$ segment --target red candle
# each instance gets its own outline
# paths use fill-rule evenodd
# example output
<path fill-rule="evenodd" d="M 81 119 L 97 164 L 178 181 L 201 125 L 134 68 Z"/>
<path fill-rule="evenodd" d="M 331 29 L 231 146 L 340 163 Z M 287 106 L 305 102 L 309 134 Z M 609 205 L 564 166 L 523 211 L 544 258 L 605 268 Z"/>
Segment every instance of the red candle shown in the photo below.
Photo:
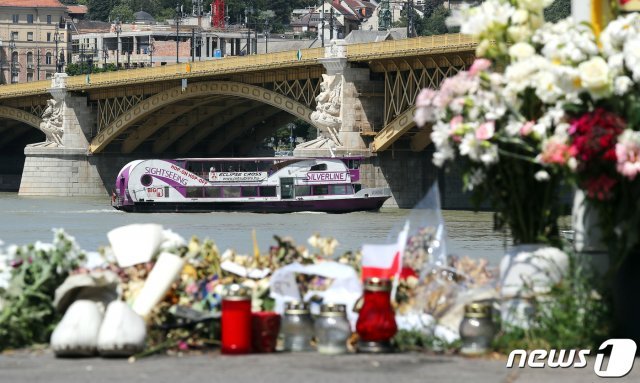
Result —
<path fill-rule="evenodd" d="M 280 329 L 280 315 L 274 312 L 254 312 L 252 315 L 252 335 L 253 351 L 259 353 L 275 352 L 277 339 Z"/>
<path fill-rule="evenodd" d="M 376 278 L 372 278 L 365 281 L 365 290 L 363 298 L 363 305 L 360 311 L 356 327 L 357 332 L 362 342 L 387 342 L 397 333 L 397 327 L 394 312 L 390 300 L 390 281 Z"/>
<path fill-rule="evenodd" d="M 221 333 L 221 352 L 225 354 L 245 354 L 251 352 L 251 300 L 249 296 L 238 294 L 231 294 L 224 297 L 222 301 Z"/>

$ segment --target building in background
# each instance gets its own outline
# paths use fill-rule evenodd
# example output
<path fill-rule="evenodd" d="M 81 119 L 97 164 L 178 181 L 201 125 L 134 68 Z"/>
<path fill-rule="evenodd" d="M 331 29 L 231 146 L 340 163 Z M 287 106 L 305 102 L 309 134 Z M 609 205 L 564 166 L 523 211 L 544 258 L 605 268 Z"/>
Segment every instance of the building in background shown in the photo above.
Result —
<path fill-rule="evenodd" d="M 51 78 L 56 71 L 62 71 L 70 46 L 69 13 L 66 6 L 56 0 L 0 0 L 0 84 L 36 81 Z"/>

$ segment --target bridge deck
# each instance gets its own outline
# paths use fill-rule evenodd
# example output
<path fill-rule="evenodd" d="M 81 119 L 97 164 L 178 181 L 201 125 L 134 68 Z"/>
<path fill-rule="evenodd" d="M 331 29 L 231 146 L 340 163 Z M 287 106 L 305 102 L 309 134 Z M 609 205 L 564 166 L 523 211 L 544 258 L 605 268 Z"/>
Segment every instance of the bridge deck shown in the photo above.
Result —
<path fill-rule="evenodd" d="M 97 88 L 120 86 L 186 78 L 202 78 L 228 74 L 234 74 L 282 68 L 321 65 L 320 59 L 325 57 L 325 48 L 303 49 L 299 59 L 297 51 L 290 51 L 248 56 L 234 56 L 216 60 L 167 65 L 153 68 L 144 68 L 86 75 L 72 76 L 67 79 L 67 90 L 87 90 Z M 477 43 L 472 37 L 459 34 L 442 35 L 371 43 L 347 45 L 347 60 L 352 61 L 368 61 L 410 56 L 435 54 L 473 50 Z M 44 80 L 35 82 L 6 85 L 0 86 L 0 99 L 46 94 L 51 86 L 51 80 Z"/>

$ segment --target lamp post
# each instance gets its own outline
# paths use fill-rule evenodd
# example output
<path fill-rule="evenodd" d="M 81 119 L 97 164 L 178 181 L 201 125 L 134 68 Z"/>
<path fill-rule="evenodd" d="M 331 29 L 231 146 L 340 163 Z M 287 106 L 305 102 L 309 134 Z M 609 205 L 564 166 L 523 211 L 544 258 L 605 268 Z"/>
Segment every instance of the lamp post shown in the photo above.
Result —
<path fill-rule="evenodd" d="M 107 48 L 104 44 L 102 48 L 103 59 L 104 63 L 103 64 L 103 68 L 106 68 L 107 66 L 108 49 Z"/>
<path fill-rule="evenodd" d="M 121 24 L 119 18 L 117 18 L 116 21 L 115 30 L 117 38 L 116 43 L 116 55 L 117 53 L 116 60 L 116 70 L 119 70 L 119 62 L 120 46 L 120 42 Z"/>
<path fill-rule="evenodd" d="M 179 25 L 181 17 L 181 11 L 179 3 L 176 3 L 175 13 L 176 31 L 176 62 L 178 65 L 179 61 Z"/>
<path fill-rule="evenodd" d="M 16 63 L 14 62 L 13 53 L 16 47 L 16 44 L 14 40 L 12 35 L 9 45 L 11 53 L 10 56 L 10 83 L 14 83 L 14 68 Z"/>
<path fill-rule="evenodd" d="M 59 59 L 59 68 L 57 69 L 57 73 L 62 73 L 62 70 L 65 64 L 64 52 L 64 48 L 62 48 L 61 51 Z"/>
<path fill-rule="evenodd" d="M 56 73 L 59 73 L 58 69 L 59 69 L 58 61 L 58 57 L 59 53 L 58 50 L 59 32 L 59 28 L 56 24 L 54 36 L 55 46 L 55 57 Z"/>
<path fill-rule="evenodd" d="M 270 31 L 269 20 L 265 20 L 265 27 L 264 31 L 265 41 L 265 53 L 268 53 L 268 39 Z"/>
<path fill-rule="evenodd" d="M 153 53 L 155 49 L 154 42 L 154 41 L 150 36 L 150 41 L 148 51 L 149 49 L 150 59 L 150 66 L 153 67 Z"/>

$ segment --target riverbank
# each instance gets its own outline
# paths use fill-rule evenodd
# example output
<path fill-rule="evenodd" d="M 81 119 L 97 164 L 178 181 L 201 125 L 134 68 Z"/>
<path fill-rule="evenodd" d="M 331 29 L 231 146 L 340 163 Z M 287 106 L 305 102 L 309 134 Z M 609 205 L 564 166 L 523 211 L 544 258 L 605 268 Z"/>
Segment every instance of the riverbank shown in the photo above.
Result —
<path fill-rule="evenodd" d="M 606 381 L 593 373 L 593 360 L 589 360 L 588 368 L 552 369 L 505 369 L 505 359 L 477 358 L 471 359 L 454 356 L 442 356 L 411 353 L 376 355 L 355 354 L 331 357 L 314 353 L 282 354 L 268 354 L 227 357 L 213 351 L 204 355 L 174 356 L 153 356 L 130 363 L 125 359 L 88 358 L 84 359 L 56 359 L 50 350 L 36 351 L 22 351 L 0 354 L 0 382 L 27 382 L 74 383 L 78 382 L 107 383 L 119 382 L 190 383 L 217 382 L 254 383 L 258 382 L 331 383 L 347 382 L 386 383 L 392 381 L 406 383 L 417 382 L 456 383 L 492 383 L 496 382 L 525 383 L 553 382 L 576 383 Z M 626 377 L 615 382 L 640 382 L 640 360 L 636 359 L 636 368 Z"/>

